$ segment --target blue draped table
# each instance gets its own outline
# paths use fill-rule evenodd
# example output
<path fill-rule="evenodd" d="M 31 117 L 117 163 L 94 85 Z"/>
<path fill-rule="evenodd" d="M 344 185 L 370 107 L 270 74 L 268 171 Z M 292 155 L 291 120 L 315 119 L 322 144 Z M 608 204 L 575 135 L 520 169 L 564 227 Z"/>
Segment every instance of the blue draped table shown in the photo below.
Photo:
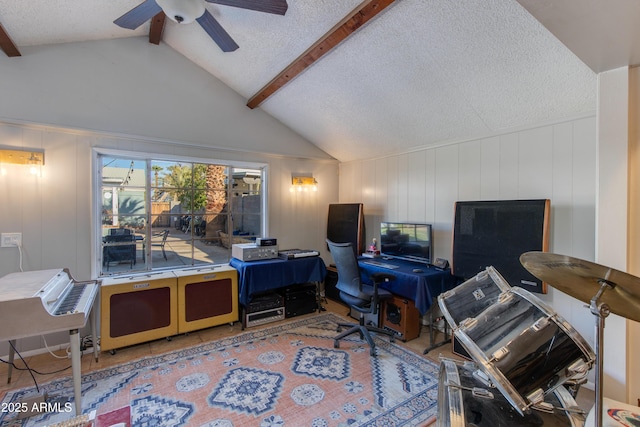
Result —
<path fill-rule="evenodd" d="M 239 303 L 245 307 L 251 300 L 252 295 L 284 287 L 289 285 L 323 281 L 326 275 L 326 267 L 321 257 L 315 256 L 288 260 L 278 259 L 245 262 L 232 257 L 229 264 L 238 271 L 239 279 Z"/>
<path fill-rule="evenodd" d="M 374 259 L 362 257 L 358 260 L 361 272 L 361 279 L 368 284 L 372 284 L 369 275 L 382 272 L 396 275 L 396 280 L 382 283 L 381 287 L 396 295 L 412 300 L 421 315 L 426 314 L 439 294 L 451 289 L 457 285 L 456 277 L 452 276 L 449 269 L 442 270 L 428 265 L 400 259 L 384 259 L 378 258 Z M 367 261 L 374 261 L 397 266 L 398 268 L 390 269 L 368 264 Z M 421 269 L 423 272 L 413 272 L 416 268 Z"/>

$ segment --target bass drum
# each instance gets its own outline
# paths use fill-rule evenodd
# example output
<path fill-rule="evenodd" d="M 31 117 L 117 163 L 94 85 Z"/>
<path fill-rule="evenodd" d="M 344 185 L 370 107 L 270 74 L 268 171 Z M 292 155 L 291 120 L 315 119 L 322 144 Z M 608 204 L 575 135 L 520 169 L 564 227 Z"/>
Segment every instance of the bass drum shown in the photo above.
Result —
<path fill-rule="evenodd" d="M 447 321 L 451 324 L 455 336 L 472 358 L 489 377 L 494 385 L 522 415 L 531 407 L 543 401 L 546 395 L 569 380 L 584 375 L 594 365 L 595 355 L 588 344 L 571 325 L 540 300 L 524 289 L 514 287 L 504 290 L 502 286 L 484 286 L 486 279 L 478 280 L 474 278 L 454 289 L 454 293 L 445 293 L 439 297 L 439 304 Z M 488 269 L 488 274 L 481 272 L 480 277 L 500 277 L 496 272 Z"/>
<path fill-rule="evenodd" d="M 485 382 L 475 363 L 471 362 L 460 362 L 442 358 L 440 368 L 437 405 L 438 404 L 437 426 L 444 427 L 513 427 L 558 426 L 583 427 L 585 423 L 584 411 L 580 411 L 570 393 L 563 387 L 559 387 L 547 396 L 545 403 L 547 411 L 532 409 L 524 415 L 519 414 L 496 388 Z"/>

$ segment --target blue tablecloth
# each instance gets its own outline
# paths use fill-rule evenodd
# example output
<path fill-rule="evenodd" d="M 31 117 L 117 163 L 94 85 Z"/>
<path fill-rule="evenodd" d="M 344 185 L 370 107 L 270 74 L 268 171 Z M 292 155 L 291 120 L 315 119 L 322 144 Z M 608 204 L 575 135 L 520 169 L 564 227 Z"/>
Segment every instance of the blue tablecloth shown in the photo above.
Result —
<path fill-rule="evenodd" d="M 322 259 L 318 256 L 306 257 L 289 260 L 277 259 L 244 262 L 235 258 L 231 258 L 230 265 L 238 270 L 239 276 L 239 303 L 245 306 L 251 299 L 252 295 L 284 287 L 293 284 L 323 281 L 326 274 L 326 267 Z"/>
<path fill-rule="evenodd" d="M 382 272 L 396 275 L 396 280 L 384 283 L 380 286 L 396 295 L 412 300 L 421 315 L 427 313 L 433 302 L 439 294 L 455 287 L 457 283 L 456 277 L 452 276 L 449 269 L 439 270 L 432 266 L 399 259 L 375 259 L 381 262 L 398 266 L 396 269 L 388 269 L 365 263 L 371 258 L 360 258 L 359 263 L 361 271 L 361 279 L 368 284 L 372 284 L 369 276 L 374 273 Z M 417 268 L 424 272 L 413 272 Z"/>

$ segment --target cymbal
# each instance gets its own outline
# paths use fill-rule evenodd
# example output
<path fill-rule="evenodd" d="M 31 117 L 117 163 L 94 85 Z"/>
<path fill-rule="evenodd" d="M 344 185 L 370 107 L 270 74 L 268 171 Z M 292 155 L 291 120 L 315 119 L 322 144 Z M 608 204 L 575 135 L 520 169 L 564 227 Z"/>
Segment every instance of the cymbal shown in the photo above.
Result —
<path fill-rule="evenodd" d="M 640 322 L 640 278 L 614 269 L 572 257 L 543 252 L 526 252 L 520 256 L 520 262 L 533 275 L 565 293 L 588 304 L 600 289 L 603 280 L 612 285 L 611 289 L 606 289 L 598 300 L 599 303 L 606 303 L 609 307 L 610 311 L 626 318 Z"/>

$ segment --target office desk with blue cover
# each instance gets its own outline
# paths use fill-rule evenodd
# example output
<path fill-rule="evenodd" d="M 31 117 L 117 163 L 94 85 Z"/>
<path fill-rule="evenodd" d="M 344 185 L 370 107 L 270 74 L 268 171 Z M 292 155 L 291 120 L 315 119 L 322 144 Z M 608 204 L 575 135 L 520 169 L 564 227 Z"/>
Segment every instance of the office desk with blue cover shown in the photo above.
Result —
<path fill-rule="evenodd" d="M 457 279 L 451 275 L 450 269 L 439 269 L 428 265 L 395 258 L 391 259 L 373 259 L 363 257 L 359 259 L 362 280 L 368 284 L 372 284 L 369 277 L 374 273 L 389 273 L 396 276 L 396 280 L 382 283 L 382 287 L 394 294 L 414 301 L 416 307 L 421 315 L 425 315 L 439 294 L 451 289 L 457 285 Z M 390 269 L 370 264 L 371 261 L 392 265 L 397 268 Z M 414 272 L 415 268 L 423 271 Z"/>
<path fill-rule="evenodd" d="M 429 313 L 430 345 L 424 350 L 424 354 L 448 342 L 446 322 L 445 323 L 445 338 L 440 342 L 434 342 L 435 331 L 433 327 L 434 321 L 433 312 L 430 308 L 440 294 L 454 288 L 460 281 L 451 274 L 450 269 L 439 269 L 433 266 L 396 258 L 383 259 L 379 258 L 374 260 L 363 257 L 358 260 L 361 272 L 361 279 L 368 284 L 372 284 L 369 277 L 374 273 L 386 272 L 396 276 L 396 280 L 382 283 L 382 287 L 394 294 L 413 301 L 421 316 Z M 372 261 L 394 266 L 393 269 L 385 268 L 371 264 Z"/>
<path fill-rule="evenodd" d="M 323 281 L 326 275 L 326 265 L 319 256 L 313 256 L 286 260 L 278 258 L 274 259 L 245 262 L 235 258 L 230 259 L 230 265 L 238 271 L 239 287 L 239 303 L 244 307 L 250 302 L 253 295 L 270 291 L 294 284 L 300 284 L 312 282 L 318 283 Z"/>

